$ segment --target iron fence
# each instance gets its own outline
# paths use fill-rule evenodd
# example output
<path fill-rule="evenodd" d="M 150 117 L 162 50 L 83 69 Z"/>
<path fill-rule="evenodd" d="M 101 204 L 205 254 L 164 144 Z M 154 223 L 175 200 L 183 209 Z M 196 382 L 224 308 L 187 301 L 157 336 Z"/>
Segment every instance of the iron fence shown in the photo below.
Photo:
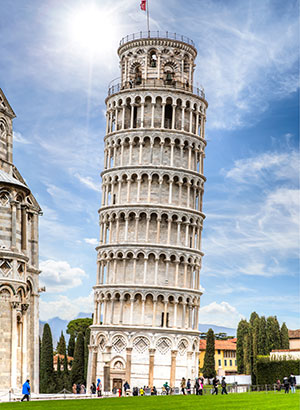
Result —
<path fill-rule="evenodd" d="M 185 36 L 175 33 L 167 31 L 141 31 L 139 32 L 130 34 L 122 38 L 120 42 L 120 46 L 121 46 L 131 41 L 138 40 L 138 39 L 157 38 L 171 39 L 183 42 L 195 47 L 195 45 L 194 41 Z"/>
<path fill-rule="evenodd" d="M 160 79 L 142 79 L 138 81 L 132 81 L 124 82 L 123 84 L 119 82 L 114 84 L 110 85 L 108 89 L 108 97 L 123 90 L 130 89 L 143 88 L 147 87 L 148 88 L 161 88 L 181 90 L 187 91 L 192 93 L 204 99 L 205 99 L 205 93 L 203 88 L 195 87 L 188 84 L 177 81 L 168 82 L 168 81 Z"/>

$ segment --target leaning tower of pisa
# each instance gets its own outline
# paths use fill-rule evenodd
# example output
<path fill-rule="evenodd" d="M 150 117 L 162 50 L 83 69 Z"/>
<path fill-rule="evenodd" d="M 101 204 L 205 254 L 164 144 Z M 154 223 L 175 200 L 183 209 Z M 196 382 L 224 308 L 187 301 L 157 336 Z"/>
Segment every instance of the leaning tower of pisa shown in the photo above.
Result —
<path fill-rule="evenodd" d="M 194 87 L 194 63 L 197 52 L 192 40 L 174 33 L 143 32 L 122 38 L 119 48 L 121 78 L 110 86 L 107 99 L 107 120 L 101 208 L 99 212 L 100 224 L 100 242 L 97 248 L 97 279 L 94 288 L 95 306 L 89 351 L 88 384 L 101 378 L 106 392 L 128 381 L 131 387 L 147 385 L 161 387 L 167 380 L 171 387 L 179 386 L 182 377 L 194 379 L 198 373 L 198 317 L 200 302 L 201 235 L 203 225 L 202 200 L 204 188 L 203 162 L 206 143 L 204 133 L 207 104 L 203 90 Z"/>

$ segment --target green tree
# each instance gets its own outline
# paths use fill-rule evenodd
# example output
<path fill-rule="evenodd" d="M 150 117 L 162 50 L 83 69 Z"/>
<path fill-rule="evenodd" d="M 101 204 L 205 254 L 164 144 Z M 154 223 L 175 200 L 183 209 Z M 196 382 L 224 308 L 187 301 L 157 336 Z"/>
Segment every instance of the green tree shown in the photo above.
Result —
<path fill-rule="evenodd" d="M 41 347 L 42 341 L 41 343 L 41 338 L 39 335 L 39 381 L 41 378 Z"/>
<path fill-rule="evenodd" d="M 71 380 L 72 384 L 75 383 L 84 383 L 84 337 L 82 332 L 79 332 L 76 341 L 75 346 L 74 359 L 71 371 Z"/>
<path fill-rule="evenodd" d="M 204 359 L 204 363 L 202 371 L 204 377 L 207 378 L 211 378 L 215 376 L 216 375 L 215 366 L 215 338 L 214 333 L 212 329 L 209 329 L 207 333 L 206 343 L 206 347 Z"/>
<path fill-rule="evenodd" d="M 90 341 L 90 329 L 89 327 L 86 331 L 85 337 L 84 340 L 84 376 L 85 382 L 86 384 L 87 376 L 88 361 L 89 353 L 89 348 L 88 348 Z"/>
<path fill-rule="evenodd" d="M 244 373 L 247 374 L 251 374 L 252 370 L 251 360 L 252 358 L 252 342 L 251 327 L 247 322 L 247 329 L 244 336 L 243 343 L 243 353 L 244 369 Z"/>
<path fill-rule="evenodd" d="M 244 356 L 244 348 L 247 344 L 248 343 L 244 342 L 245 337 L 248 333 L 249 323 L 244 319 L 239 322 L 237 330 L 237 340 L 236 349 L 237 365 L 237 369 L 238 373 L 243 374 L 246 372 L 244 364 L 245 363 Z"/>
<path fill-rule="evenodd" d="M 269 349 L 267 336 L 266 327 L 266 320 L 265 316 L 261 316 L 259 320 L 259 324 L 258 341 L 257 352 L 258 350 L 258 355 L 266 355 L 268 354 L 270 350 Z"/>
<path fill-rule="evenodd" d="M 260 323 L 260 319 L 258 314 L 256 318 L 255 318 L 251 327 L 252 339 L 252 360 L 251 364 L 252 370 L 252 384 L 256 385 L 257 371 L 257 363 L 258 347 L 259 327 Z"/>
<path fill-rule="evenodd" d="M 63 389 L 63 375 L 61 369 L 61 362 L 59 354 L 57 357 L 57 362 L 56 379 L 56 391 L 59 392 Z"/>
<path fill-rule="evenodd" d="M 92 324 L 92 319 L 90 318 L 79 318 L 81 319 L 76 319 L 69 322 L 67 326 L 67 333 L 71 335 L 73 334 L 75 337 L 76 339 L 80 332 L 84 334 L 82 335 L 85 336 L 86 331 Z"/>
<path fill-rule="evenodd" d="M 62 389 L 67 389 L 65 390 L 71 391 L 71 389 L 72 383 L 71 383 L 69 371 L 68 366 L 68 357 L 66 352 L 66 348 L 65 346 L 63 362 L 62 382 Z"/>
<path fill-rule="evenodd" d="M 280 329 L 278 321 L 276 317 L 274 316 L 270 316 L 267 318 L 266 327 L 267 339 L 268 349 L 269 349 L 268 353 L 273 350 L 280 349 L 281 344 L 280 335 Z"/>
<path fill-rule="evenodd" d="M 250 316 L 249 323 L 252 327 L 253 326 L 255 319 L 259 319 L 259 315 L 254 311 L 255 312 L 252 312 Z"/>
<path fill-rule="evenodd" d="M 61 331 L 61 335 L 59 340 L 57 344 L 57 348 L 56 349 L 57 353 L 63 355 L 65 351 L 66 347 L 66 344 L 64 336 L 63 331 Z"/>
<path fill-rule="evenodd" d="M 289 338 L 288 329 L 285 323 L 286 322 L 283 322 L 281 328 L 280 333 L 281 345 L 281 349 L 289 349 Z"/>
<path fill-rule="evenodd" d="M 68 355 L 72 357 L 74 357 L 75 341 L 75 335 L 73 334 L 71 334 L 69 339 L 68 346 Z"/>
<path fill-rule="evenodd" d="M 54 373 L 53 364 L 53 346 L 51 330 L 49 324 L 46 323 L 44 326 L 43 333 L 41 348 L 41 353 L 40 376 L 41 374 L 40 381 L 40 393 L 52 393 L 56 390 Z"/>

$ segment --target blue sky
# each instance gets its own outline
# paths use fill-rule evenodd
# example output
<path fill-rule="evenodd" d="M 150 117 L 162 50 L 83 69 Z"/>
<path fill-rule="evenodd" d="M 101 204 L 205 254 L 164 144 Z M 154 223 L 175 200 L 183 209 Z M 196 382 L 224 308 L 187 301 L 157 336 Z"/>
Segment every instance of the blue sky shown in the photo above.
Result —
<path fill-rule="evenodd" d="M 205 290 L 201 300 L 200 322 L 234 327 L 241 317 L 247 317 L 254 310 L 263 315 L 275 314 L 292 329 L 299 328 L 299 165 L 298 40 L 298 9 L 296 1 L 258 0 L 230 1 L 204 1 L 150 0 L 151 29 L 172 31 L 193 38 L 198 51 L 195 85 L 204 85 L 209 105 L 206 128 L 207 146 L 205 164 L 206 183 L 204 200 L 205 224 L 202 244 L 205 254 L 200 282 Z M 96 263 L 95 246 L 99 235 L 98 214 L 101 198 L 101 171 L 103 167 L 103 139 L 105 131 L 104 104 L 109 81 L 119 76 L 117 49 L 119 40 L 127 34 L 146 29 L 145 13 L 139 9 L 139 0 L 81 0 L 8 1 L 0 0 L 1 17 L 0 34 L 0 85 L 17 115 L 14 121 L 14 161 L 41 205 L 44 214 L 40 219 L 40 265 L 43 272 L 39 279 L 48 289 L 41 297 L 40 309 L 42 321 L 55 316 L 70 320 L 81 311 L 92 310 L 92 287 L 95 283 Z"/>

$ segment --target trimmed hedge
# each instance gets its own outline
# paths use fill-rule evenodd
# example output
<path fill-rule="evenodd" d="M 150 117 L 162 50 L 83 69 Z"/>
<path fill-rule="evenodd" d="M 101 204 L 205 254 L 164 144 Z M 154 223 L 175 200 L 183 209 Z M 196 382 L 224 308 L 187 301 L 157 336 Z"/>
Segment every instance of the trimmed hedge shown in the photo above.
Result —
<path fill-rule="evenodd" d="M 291 374 L 296 375 L 300 375 L 300 360 L 283 358 L 272 359 L 270 356 L 257 356 L 257 378 L 256 382 L 258 385 L 267 384 L 275 384 L 278 378 L 282 382 L 284 377 L 289 377 Z"/>

